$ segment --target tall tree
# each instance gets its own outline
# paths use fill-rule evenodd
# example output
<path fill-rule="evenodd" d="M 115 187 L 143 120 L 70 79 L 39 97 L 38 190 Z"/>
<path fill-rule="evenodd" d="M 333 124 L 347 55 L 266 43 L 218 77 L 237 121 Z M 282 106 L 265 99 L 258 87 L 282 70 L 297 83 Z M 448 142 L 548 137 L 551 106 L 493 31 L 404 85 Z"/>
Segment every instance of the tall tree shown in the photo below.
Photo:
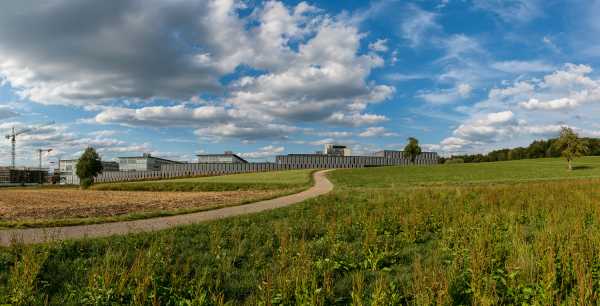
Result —
<path fill-rule="evenodd" d="M 413 164 L 414 164 L 417 157 L 419 155 L 422 153 L 421 147 L 419 146 L 419 142 L 416 138 L 412 137 L 408 137 L 408 143 L 405 147 L 404 149 L 404 153 L 405 157 L 409 158 Z"/>
<path fill-rule="evenodd" d="M 99 156 L 94 148 L 88 147 L 79 159 L 76 166 L 76 173 L 80 180 L 80 184 L 83 189 L 87 188 L 93 184 L 94 179 L 97 175 L 102 173 L 103 167 L 100 156 Z"/>
<path fill-rule="evenodd" d="M 586 140 L 579 138 L 577 134 L 571 128 L 567 127 L 562 127 L 559 138 L 553 143 L 553 148 L 561 152 L 561 156 L 567 160 L 569 170 L 572 170 L 572 163 L 573 159 L 583 156 L 588 153 L 588 143 Z"/>

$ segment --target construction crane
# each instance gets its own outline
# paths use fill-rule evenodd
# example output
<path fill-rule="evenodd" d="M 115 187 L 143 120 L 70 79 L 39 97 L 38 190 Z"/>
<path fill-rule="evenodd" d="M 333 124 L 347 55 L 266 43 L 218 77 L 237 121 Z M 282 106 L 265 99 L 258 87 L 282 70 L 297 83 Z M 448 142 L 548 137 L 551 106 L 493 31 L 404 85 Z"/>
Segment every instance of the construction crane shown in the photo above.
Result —
<path fill-rule="evenodd" d="M 41 171 L 42 167 L 42 153 L 49 153 L 53 151 L 53 149 L 49 148 L 51 149 L 37 149 L 37 150 L 39 157 L 39 168 Z"/>
<path fill-rule="evenodd" d="M 5 138 L 10 140 L 12 145 L 11 152 L 11 167 L 15 169 L 16 151 L 16 137 L 20 135 L 28 133 L 33 132 L 43 127 L 45 127 L 56 123 L 53 121 L 32 127 L 25 128 L 20 130 L 16 130 L 14 126 L 12 129 L 12 132 L 9 134 L 5 136 Z"/>

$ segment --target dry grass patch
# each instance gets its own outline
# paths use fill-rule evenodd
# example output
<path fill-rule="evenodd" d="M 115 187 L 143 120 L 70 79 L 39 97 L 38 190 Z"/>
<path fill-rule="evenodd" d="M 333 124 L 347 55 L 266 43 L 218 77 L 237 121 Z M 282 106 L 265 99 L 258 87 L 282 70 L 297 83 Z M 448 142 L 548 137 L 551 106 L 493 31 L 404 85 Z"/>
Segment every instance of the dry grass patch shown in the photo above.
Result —
<path fill-rule="evenodd" d="M 106 221 L 117 221 L 108 218 L 130 216 L 123 219 L 135 219 L 144 214 L 152 216 L 160 215 L 213 209 L 221 207 L 238 205 L 270 198 L 297 191 L 293 189 L 273 190 L 256 190 L 209 192 L 138 192 L 116 191 L 89 191 L 74 189 L 7 189 L 0 191 L 0 225 L 11 227 L 18 225 L 24 226 L 42 224 L 58 220 L 72 219 L 95 218 L 84 223 L 96 223 Z M 83 222 L 66 222 L 78 224 Z"/>

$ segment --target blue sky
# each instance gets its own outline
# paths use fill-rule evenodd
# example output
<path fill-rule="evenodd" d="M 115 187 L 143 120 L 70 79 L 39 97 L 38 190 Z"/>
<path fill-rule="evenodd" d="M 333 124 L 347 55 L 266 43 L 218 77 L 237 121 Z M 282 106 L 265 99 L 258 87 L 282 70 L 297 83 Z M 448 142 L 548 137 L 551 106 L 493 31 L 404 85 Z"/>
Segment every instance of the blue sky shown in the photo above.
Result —
<path fill-rule="evenodd" d="M 4 133 L 13 126 L 20 128 L 52 120 L 57 123 L 20 138 L 18 142 L 18 164 L 35 165 L 37 148 L 54 148 L 49 160 L 77 156 L 87 145 L 97 148 L 105 159 L 148 152 L 171 159 L 192 160 L 198 152 L 216 153 L 231 150 L 253 160 L 270 160 L 277 154 L 314 152 L 330 141 L 349 145 L 357 155 L 381 149 L 401 149 L 409 136 L 417 137 L 426 149 L 445 154 L 469 153 L 528 144 L 531 140 L 556 136 L 561 126 L 570 126 L 583 136 L 600 137 L 600 78 L 597 73 L 600 51 L 600 1 L 480 0 L 398 1 L 184 1 L 132 0 L 115 2 L 51 0 L 40 5 L 37 1 L 4 1 L 0 6 L 0 128 Z M 9 141 L 0 142 L 0 165 L 9 163 Z"/>

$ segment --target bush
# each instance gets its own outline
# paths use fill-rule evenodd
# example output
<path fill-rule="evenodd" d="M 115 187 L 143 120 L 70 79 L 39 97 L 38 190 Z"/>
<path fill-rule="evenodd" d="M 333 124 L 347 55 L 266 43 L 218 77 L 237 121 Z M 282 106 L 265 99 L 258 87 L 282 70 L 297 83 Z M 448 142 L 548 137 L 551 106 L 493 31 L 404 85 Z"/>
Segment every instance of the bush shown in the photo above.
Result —
<path fill-rule="evenodd" d="M 450 158 L 452 159 L 448 159 L 443 163 L 448 164 L 460 164 L 464 163 L 464 159 L 460 158 Z"/>
<path fill-rule="evenodd" d="M 80 185 L 82 189 L 88 189 L 93 183 L 93 179 L 89 178 L 84 178 L 80 180 Z"/>

